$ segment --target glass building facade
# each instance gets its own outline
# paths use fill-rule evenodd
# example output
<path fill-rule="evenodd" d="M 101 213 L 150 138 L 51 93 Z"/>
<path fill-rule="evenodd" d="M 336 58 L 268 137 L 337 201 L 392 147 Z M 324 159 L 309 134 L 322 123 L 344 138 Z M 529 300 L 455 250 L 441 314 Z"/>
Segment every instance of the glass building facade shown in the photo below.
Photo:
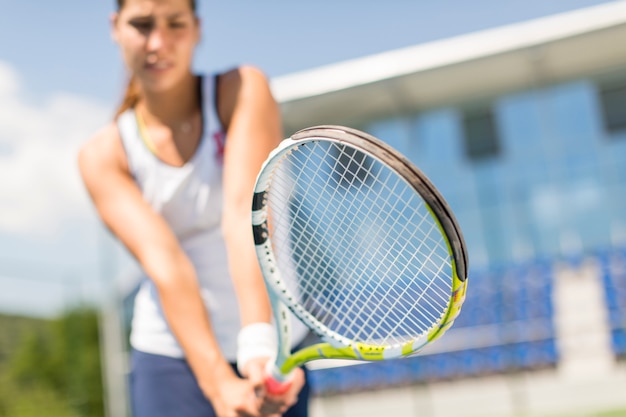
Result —
<path fill-rule="evenodd" d="M 620 82 L 607 86 L 588 78 L 504 95 L 487 102 L 433 109 L 416 114 L 374 121 L 361 128 L 386 141 L 413 161 L 438 187 L 454 211 L 463 230 L 468 247 L 472 267 L 503 264 L 547 257 L 572 256 L 626 242 L 626 80 L 625 76 Z"/>

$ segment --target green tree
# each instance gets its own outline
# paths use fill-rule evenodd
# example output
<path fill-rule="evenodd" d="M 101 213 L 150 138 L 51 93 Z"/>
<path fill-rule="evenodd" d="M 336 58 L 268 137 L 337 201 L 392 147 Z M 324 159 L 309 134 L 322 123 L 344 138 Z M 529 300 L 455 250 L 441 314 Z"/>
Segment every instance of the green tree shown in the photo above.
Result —
<path fill-rule="evenodd" d="M 25 326 L 17 333 L 14 351 L 0 358 L 0 380 L 3 387 L 0 391 L 0 417 L 25 417 L 29 415 L 52 415 L 61 417 L 100 417 L 104 415 L 99 344 L 98 317 L 96 310 L 85 308 L 80 308 L 69 311 L 56 319 L 45 321 L 43 326 Z M 51 406 L 56 410 L 51 413 Z"/>

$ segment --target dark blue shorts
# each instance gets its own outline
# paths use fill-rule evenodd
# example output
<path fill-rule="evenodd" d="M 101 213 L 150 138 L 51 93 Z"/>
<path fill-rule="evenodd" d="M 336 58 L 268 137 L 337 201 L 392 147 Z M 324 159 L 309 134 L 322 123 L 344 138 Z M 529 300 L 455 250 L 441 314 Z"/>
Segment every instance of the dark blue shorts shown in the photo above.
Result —
<path fill-rule="evenodd" d="M 130 382 L 131 402 L 133 417 L 215 417 L 215 413 L 210 403 L 202 393 L 186 360 L 151 354 L 133 350 L 131 356 L 131 370 Z M 308 408 L 309 386 L 307 382 L 299 395 L 299 401 L 283 415 L 286 417 L 308 417 Z"/>

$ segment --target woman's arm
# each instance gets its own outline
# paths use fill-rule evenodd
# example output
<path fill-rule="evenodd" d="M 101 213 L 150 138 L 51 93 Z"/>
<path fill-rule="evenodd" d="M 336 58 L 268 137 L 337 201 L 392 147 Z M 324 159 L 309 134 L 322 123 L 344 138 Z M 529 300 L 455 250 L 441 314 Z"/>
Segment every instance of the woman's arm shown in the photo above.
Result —
<path fill-rule="evenodd" d="M 251 204 L 255 180 L 263 162 L 282 139 L 282 130 L 279 108 L 272 95 L 266 78 L 260 71 L 251 67 L 242 67 L 222 75 L 218 87 L 218 110 L 223 123 L 227 130 L 224 160 L 224 212 L 222 225 L 228 252 L 229 268 L 238 295 L 243 326 L 258 323 L 269 323 L 271 319 L 271 307 L 256 256 L 251 226 Z M 280 398 L 266 399 L 266 410 L 283 410 L 294 401 L 304 381 L 303 375 L 297 371 L 295 377 L 292 390 Z M 262 389 L 264 377 L 264 364 L 268 358 L 264 358 L 250 363 L 243 371 L 258 389 Z"/>
<path fill-rule="evenodd" d="M 168 225 L 145 201 L 129 173 L 124 152 L 117 128 L 111 124 L 82 148 L 79 155 L 79 168 L 86 187 L 103 221 L 136 258 L 156 286 L 166 319 L 180 344 L 203 392 L 210 399 L 220 416 L 257 415 L 252 388 L 249 383 L 238 379 L 221 353 L 211 327 L 200 293 L 194 269 Z"/>
<path fill-rule="evenodd" d="M 251 203 L 255 180 L 262 164 L 272 149 L 276 147 L 282 138 L 282 132 L 279 109 L 271 94 L 267 81 L 262 73 L 252 67 L 242 67 L 222 75 L 220 79 L 218 92 L 220 113 L 227 130 L 227 137 L 224 156 L 224 190 L 223 229 L 229 256 L 229 267 L 238 294 L 243 325 L 259 322 L 269 322 L 271 318 L 271 308 L 256 257 L 251 229 Z"/>

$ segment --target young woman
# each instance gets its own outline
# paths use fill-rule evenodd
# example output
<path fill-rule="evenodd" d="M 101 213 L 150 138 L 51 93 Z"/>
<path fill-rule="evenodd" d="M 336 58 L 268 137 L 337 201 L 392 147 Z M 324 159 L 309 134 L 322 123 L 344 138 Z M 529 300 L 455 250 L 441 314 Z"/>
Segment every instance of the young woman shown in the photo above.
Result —
<path fill-rule="evenodd" d="M 307 388 L 303 371 L 296 372 L 291 390 L 280 396 L 270 396 L 263 391 L 264 366 L 274 349 L 270 306 L 255 255 L 250 223 L 251 198 L 254 181 L 263 161 L 282 137 L 279 111 L 263 74 L 251 67 L 240 67 L 222 74 L 200 76 L 191 71 L 193 52 L 200 38 L 200 27 L 194 0 L 117 0 L 117 11 L 112 15 L 112 32 L 131 76 L 126 95 L 114 121 L 97 133 L 79 152 L 79 166 L 84 183 L 103 222 L 137 259 L 147 276 L 137 294 L 131 336 L 132 354 L 131 395 L 134 417 L 256 416 L 280 414 L 306 416 Z M 238 377 L 235 362 L 242 376 Z"/>

